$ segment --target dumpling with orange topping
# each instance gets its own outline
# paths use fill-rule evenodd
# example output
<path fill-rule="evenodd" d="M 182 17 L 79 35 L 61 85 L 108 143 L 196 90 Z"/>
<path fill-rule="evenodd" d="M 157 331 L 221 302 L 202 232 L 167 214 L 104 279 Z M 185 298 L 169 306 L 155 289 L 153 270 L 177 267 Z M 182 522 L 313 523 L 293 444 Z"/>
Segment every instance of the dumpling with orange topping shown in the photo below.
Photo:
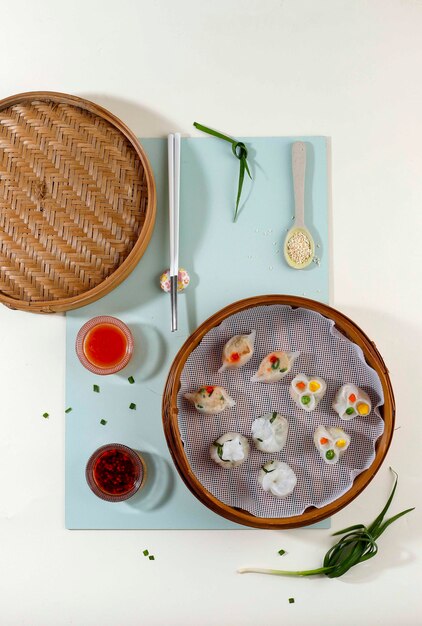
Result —
<path fill-rule="evenodd" d="M 344 420 L 349 420 L 356 416 L 362 416 L 364 417 L 370 414 L 372 406 L 371 405 L 371 401 L 367 393 L 355 385 L 349 383 L 344 385 L 337 391 L 332 407 L 338 413 L 340 418 Z"/>
<path fill-rule="evenodd" d="M 295 359 L 299 356 L 299 352 L 290 352 L 276 351 L 268 354 L 262 361 L 255 375 L 251 379 L 252 382 L 261 382 L 268 383 L 277 382 L 286 376 L 291 369 Z"/>
<path fill-rule="evenodd" d="M 315 409 L 319 402 L 323 397 L 325 395 L 327 386 L 325 381 L 318 377 L 309 377 L 302 373 L 296 376 L 291 382 L 290 389 L 290 395 L 300 409 L 310 412 Z"/>
<path fill-rule="evenodd" d="M 224 388 L 217 386 L 208 385 L 200 388 L 194 393 L 185 393 L 184 397 L 192 403 L 198 411 L 204 414 L 217 414 L 223 411 L 227 408 L 235 406 L 236 402 L 232 399 Z"/>
<path fill-rule="evenodd" d="M 246 335 L 235 335 L 225 344 L 222 355 L 223 363 L 218 372 L 221 372 L 229 368 L 239 368 L 247 363 L 252 358 L 254 351 L 254 346 L 256 331 L 252 330 L 250 334 Z"/>
<path fill-rule="evenodd" d="M 316 429 L 314 435 L 314 442 L 317 449 L 325 463 L 332 465 L 337 463 L 341 455 L 346 451 L 350 444 L 350 437 L 346 432 L 339 428 L 335 427 L 325 427 L 320 425 Z"/>

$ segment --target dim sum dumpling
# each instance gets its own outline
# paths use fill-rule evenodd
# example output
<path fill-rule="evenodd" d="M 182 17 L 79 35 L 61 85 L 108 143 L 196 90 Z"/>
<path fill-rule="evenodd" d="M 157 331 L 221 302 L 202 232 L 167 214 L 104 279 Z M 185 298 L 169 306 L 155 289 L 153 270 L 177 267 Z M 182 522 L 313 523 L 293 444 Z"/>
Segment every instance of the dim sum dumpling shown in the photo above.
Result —
<path fill-rule="evenodd" d="M 322 458 L 326 463 L 332 465 L 337 463 L 341 455 L 346 451 L 350 444 L 350 437 L 346 432 L 339 428 L 335 427 L 330 427 L 318 426 L 315 431 L 314 436 L 314 443 Z"/>
<path fill-rule="evenodd" d="M 262 382 L 267 383 L 278 382 L 288 374 L 295 360 L 299 356 L 299 352 L 291 352 L 275 351 L 270 353 L 262 360 L 257 372 L 251 379 L 252 382 Z"/>
<path fill-rule="evenodd" d="M 369 415 L 371 411 L 371 401 L 367 393 L 355 385 L 350 383 L 343 385 L 337 392 L 332 407 L 339 415 L 342 420 L 349 420 L 358 415 L 363 416 Z"/>
<path fill-rule="evenodd" d="M 325 381 L 318 377 L 309 377 L 302 373 L 294 378 L 291 382 L 290 389 L 290 395 L 297 405 L 300 408 L 308 412 L 313 411 L 325 394 L 327 386 Z"/>
<path fill-rule="evenodd" d="M 253 329 L 249 335 L 237 335 L 232 337 L 224 346 L 222 355 L 223 363 L 218 372 L 221 372 L 228 368 L 238 368 L 244 365 L 252 358 L 254 351 L 254 346 L 256 331 Z"/>
<path fill-rule="evenodd" d="M 287 419 L 276 412 L 272 412 L 256 419 L 252 423 L 252 438 L 257 449 L 263 452 L 273 453 L 281 451 L 285 447 L 288 434 L 288 423 Z"/>
<path fill-rule="evenodd" d="M 264 465 L 259 472 L 258 481 L 264 491 L 270 492 L 274 496 L 280 498 L 286 498 L 294 489 L 297 482 L 297 477 L 293 470 L 285 463 L 277 460 L 273 460 Z"/>
<path fill-rule="evenodd" d="M 229 432 L 222 435 L 210 445 L 210 455 L 212 460 L 223 468 L 230 469 L 241 465 L 247 458 L 250 451 L 250 447 L 247 439 L 242 434 L 231 432 Z"/>
<path fill-rule="evenodd" d="M 232 399 L 224 388 L 217 386 L 208 385 L 200 388 L 197 392 L 184 394 L 184 397 L 192 403 L 199 412 L 206 414 L 217 414 L 223 411 L 227 408 L 235 406 L 236 402 Z"/>

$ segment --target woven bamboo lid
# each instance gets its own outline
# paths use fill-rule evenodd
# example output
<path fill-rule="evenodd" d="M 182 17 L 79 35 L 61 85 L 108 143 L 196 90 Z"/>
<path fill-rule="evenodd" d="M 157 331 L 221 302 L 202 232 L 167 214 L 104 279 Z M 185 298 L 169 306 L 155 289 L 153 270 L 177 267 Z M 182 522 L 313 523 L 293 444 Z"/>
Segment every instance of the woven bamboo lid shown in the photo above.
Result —
<path fill-rule="evenodd" d="M 111 291 L 132 271 L 144 252 L 151 237 L 155 219 L 156 197 L 153 174 L 145 153 L 134 135 L 119 119 L 98 105 L 78 97 L 54 92 L 31 92 L 13 96 L 0 101 L 0 301 L 11 308 L 44 313 L 70 310 L 90 303 Z"/>

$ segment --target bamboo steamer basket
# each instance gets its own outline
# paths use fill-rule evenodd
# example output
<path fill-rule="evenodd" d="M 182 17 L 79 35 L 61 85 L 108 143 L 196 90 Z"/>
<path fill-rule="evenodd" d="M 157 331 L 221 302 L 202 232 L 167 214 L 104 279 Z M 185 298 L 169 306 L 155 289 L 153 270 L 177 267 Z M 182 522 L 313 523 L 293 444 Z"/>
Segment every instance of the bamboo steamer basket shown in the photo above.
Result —
<path fill-rule="evenodd" d="M 163 425 L 168 447 L 176 467 L 185 484 L 200 502 L 216 513 L 236 523 L 256 528 L 273 529 L 284 529 L 300 527 L 315 523 L 333 515 L 347 505 L 365 489 L 379 469 L 385 457 L 391 442 L 394 429 L 395 415 L 395 403 L 393 391 L 387 368 L 376 346 L 356 324 L 342 313 L 322 303 L 306 298 L 284 295 L 269 295 L 253 297 L 233 303 L 216 313 L 204 322 L 185 342 L 176 356 L 169 372 L 164 391 L 162 407 Z M 205 335 L 213 328 L 220 325 L 225 319 L 236 313 L 258 306 L 275 304 L 306 308 L 319 313 L 335 322 L 335 328 L 351 341 L 361 347 L 367 363 L 377 372 L 382 385 L 384 396 L 384 405 L 379 408 L 384 424 L 384 431 L 377 441 L 375 458 L 370 467 L 356 477 L 351 488 L 339 498 L 322 508 L 309 507 L 301 515 L 284 518 L 271 518 L 257 517 L 245 510 L 228 506 L 207 491 L 194 474 L 186 457 L 178 425 L 177 395 L 180 388 L 180 377 L 190 353 L 197 347 Z"/>
<path fill-rule="evenodd" d="M 30 92 L 12 96 L 0 101 L 0 302 L 13 309 L 45 313 L 65 311 L 86 305 L 109 293 L 133 270 L 148 245 L 154 226 L 156 207 L 156 194 L 153 173 L 144 151 L 134 135 L 123 122 L 102 107 L 76 96 L 53 92 Z"/>

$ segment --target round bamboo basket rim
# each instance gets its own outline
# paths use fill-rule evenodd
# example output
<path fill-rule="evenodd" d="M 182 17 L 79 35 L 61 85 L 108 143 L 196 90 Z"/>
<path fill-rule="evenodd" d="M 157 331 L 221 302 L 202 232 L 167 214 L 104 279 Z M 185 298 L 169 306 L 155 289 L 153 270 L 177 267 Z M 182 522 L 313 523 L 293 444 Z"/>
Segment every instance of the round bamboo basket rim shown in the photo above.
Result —
<path fill-rule="evenodd" d="M 393 390 L 386 365 L 376 346 L 354 321 L 332 307 L 307 298 L 277 294 L 250 297 L 231 304 L 222 309 L 203 322 L 185 342 L 177 354 L 170 369 L 163 393 L 162 412 L 163 426 L 168 447 L 174 463 L 183 481 L 196 498 L 214 512 L 235 523 L 256 528 L 273 529 L 285 529 L 301 527 L 319 522 L 335 514 L 355 499 L 367 486 L 380 468 L 390 446 L 394 430 L 395 416 L 395 403 Z M 333 502 L 321 508 L 309 507 L 301 515 L 282 518 L 257 517 L 244 510 L 226 505 L 208 491 L 195 476 L 186 457 L 178 426 L 177 396 L 180 386 L 180 377 L 188 357 L 210 330 L 223 322 L 227 317 L 250 308 L 275 304 L 306 308 L 317 312 L 334 321 L 337 329 L 344 335 L 362 348 L 367 363 L 377 372 L 382 385 L 384 396 L 384 405 L 379 409 L 384 423 L 384 432 L 378 439 L 375 446 L 376 453 L 375 458 L 370 467 L 359 474 L 348 491 Z"/>
<path fill-rule="evenodd" d="M 100 117 L 111 125 L 127 139 L 136 153 L 143 167 L 148 193 L 148 198 L 144 221 L 138 238 L 132 249 L 120 265 L 113 272 L 94 287 L 75 296 L 43 301 L 24 301 L 6 295 L 0 290 L 0 302 L 12 309 L 16 309 L 42 313 L 62 312 L 82 307 L 91 303 L 107 294 L 120 284 L 132 271 L 144 253 L 152 236 L 156 215 L 156 188 L 153 172 L 147 155 L 135 135 L 122 120 L 100 105 L 79 96 L 53 91 L 35 91 L 16 94 L 0 100 L 0 112 L 8 107 L 28 101 L 41 100 L 48 102 L 68 104 L 80 108 Z"/>

